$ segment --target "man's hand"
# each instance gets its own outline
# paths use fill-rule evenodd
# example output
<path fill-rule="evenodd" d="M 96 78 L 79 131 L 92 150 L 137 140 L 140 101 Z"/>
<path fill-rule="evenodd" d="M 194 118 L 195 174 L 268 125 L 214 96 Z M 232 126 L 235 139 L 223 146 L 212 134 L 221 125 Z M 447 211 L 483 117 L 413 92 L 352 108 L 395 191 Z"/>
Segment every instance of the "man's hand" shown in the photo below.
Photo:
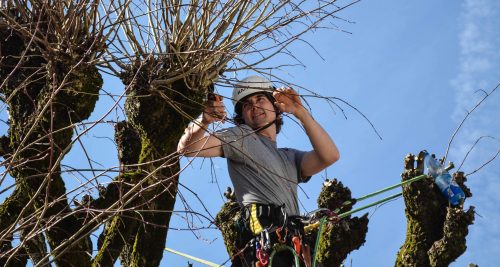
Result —
<path fill-rule="evenodd" d="M 276 100 L 275 105 L 280 111 L 293 114 L 301 123 L 305 130 L 314 149 L 304 154 L 301 164 L 301 176 L 306 177 L 311 176 L 323 170 L 338 160 L 340 156 L 339 152 L 334 142 L 325 130 L 315 121 L 311 115 L 303 105 L 299 95 L 296 91 L 290 88 L 280 88 L 273 93 L 273 95 Z"/>
<path fill-rule="evenodd" d="M 212 123 L 218 121 L 224 122 L 226 115 L 225 107 L 219 95 L 211 95 L 201 117 L 197 119 L 188 125 L 179 141 L 177 151 L 180 154 L 191 157 L 214 157 L 223 155 L 222 144 L 220 139 L 212 135 L 204 136 L 207 131 L 207 126 Z"/>
<path fill-rule="evenodd" d="M 293 114 L 294 116 L 298 118 L 302 115 L 305 110 L 302 104 L 299 94 L 292 88 L 288 87 L 289 88 L 280 88 L 273 92 L 273 96 L 276 100 L 275 104 L 278 109 L 282 112 Z"/>
<path fill-rule="evenodd" d="M 208 125 L 214 122 L 219 121 L 224 122 L 227 115 L 224 104 L 222 101 L 220 96 L 216 95 L 213 100 L 209 100 L 203 112 L 201 124 Z"/>

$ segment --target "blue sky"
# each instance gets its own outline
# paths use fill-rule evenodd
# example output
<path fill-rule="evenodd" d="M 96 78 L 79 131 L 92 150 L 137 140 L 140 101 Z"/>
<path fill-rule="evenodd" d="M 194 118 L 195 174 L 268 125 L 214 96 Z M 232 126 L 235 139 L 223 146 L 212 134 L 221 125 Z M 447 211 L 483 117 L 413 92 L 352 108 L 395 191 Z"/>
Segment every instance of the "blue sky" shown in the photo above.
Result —
<path fill-rule="evenodd" d="M 462 119 L 482 95 L 474 92 L 480 88 L 490 92 L 500 81 L 500 5 L 497 1 L 385 1 L 361 1 L 337 15 L 353 23 L 338 21 L 335 25 L 352 34 L 323 29 L 305 37 L 319 52 L 324 59 L 302 44 L 296 44 L 291 48 L 307 68 L 296 67 L 279 74 L 281 78 L 304 87 L 322 95 L 342 98 L 362 111 L 375 125 L 384 140 L 379 139 L 365 120 L 354 111 L 344 105 L 347 121 L 338 110 L 332 111 L 326 102 L 309 98 L 313 115 L 333 137 L 341 152 L 341 160 L 329 168 L 326 173 L 319 174 L 303 187 L 309 199 L 302 192 L 299 199 L 308 211 L 317 207 L 315 202 L 324 178 L 337 178 L 350 187 L 354 196 L 361 196 L 399 181 L 405 155 L 426 149 L 440 156 L 444 155 L 450 137 Z M 500 261 L 500 228 L 497 223 L 500 218 L 497 202 L 499 168 L 498 159 L 471 177 L 468 184 L 474 195 L 465 205 L 473 205 L 482 217 L 476 216 L 475 224 L 470 227 L 467 242 L 468 250 L 451 266 L 466 266 L 469 262 L 483 266 L 493 266 Z M 370 223 L 365 245 L 349 255 L 346 266 L 359 266 L 393 266 L 397 251 L 404 241 L 406 228 L 403 199 L 399 199 L 370 211 Z M 479 136 L 488 135 L 500 138 L 499 107 L 500 94 L 496 92 L 470 117 L 456 137 L 450 151 L 449 160 L 459 164 L 472 144 Z M 194 188 L 214 216 L 223 202 L 217 184 L 211 182 L 210 167 L 213 163 L 220 188 L 224 189 L 229 182 L 224 159 L 211 161 L 196 160 L 181 176 L 181 183 Z M 218 263 L 224 262 L 227 258 L 222 241 L 216 230 L 197 231 L 198 237 L 188 231 L 170 231 L 166 246 Z M 500 142 L 485 137 L 472 152 L 462 168 L 467 174 L 495 155 L 500 147 Z M 278 146 L 311 149 L 306 136 L 291 120 L 285 120 L 286 125 L 278 140 Z M 187 266 L 187 259 L 167 253 L 164 257 L 164 266 Z M 175 216 L 170 226 L 183 228 L 186 224 L 179 216 Z M 218 88 L 223 95 L 230 96 L 228 89 Z M 194 198 L 184 190 L 185 197 Z"/>
<path fill-rule="evenodd" d="M 281 78 L 322 95 L 342 98 L 360 110 L 373 122 L 383 139 L 379 139 L 366 121 L 352 109 L 339 103 L 345 111 L 346 120 L 339 109 L 333 109 L 323 100 L 308 98 L 314 116 L 336 141 L 341 153 L 341 160 L 303 186 L 304 193 L 298 194 L 304 211 L 316 208 L 316 200 L 324 178 L 337 178 L 350 188 L 355 198 L 399 182 L 405 155 L 425 149 L 440 156 L 444 154 L 450 137 L 464 116 L 482 96 L 477 89 L 492 90 L 500 81 L 500 3 L 494 0 L 444 1 L 409 1 L 381 0 L 377 1 L 361 1 L 336 15 L 348 21 L 336 20 L 334 26 L 351 33 L 334 30 L 322 30 L 306 35 L 306 39 L 322 56 L 303 43 L 292 44 L 291 49 L 307 68 L 294 67 L 275 73 Z M 495 266 L 500 260 L 500 214 L 496 197 L 500 190 L 499 179 L 500 175 L 499 159 L 469 178 L 468 184 L 474 195 L 465 205 L 476 205 L 476 222 L 469 229 L 466 252 L 451 266 L 465 266 L 472 262 L 482 266 Z M 370 223 L 365 245 L 348 256 L 347 266 L 392 266 L 399 248 L 404 242 L 406 227 L 403 200 L 399 199 L 370 211 Z M 198 197 L 182 188 L 175 209 L 183 212 L 182 197 L 194 210 L 207 214 L 197 197 L 201 199 L 209 212 L 215 217 L 224 201 L 220 194 L 230 183 L 224 159 L 205 160 L 197 159 L 188 166 L 185 158 L 182 165 L 187 167 L 180 177 L 181 184 L 194 190 Z M 496 92 L 473 114 L 456 137 L 451 148 L 449 158 L 458 165 L 477 138 L 484 135 L 500 138 L 499 102 L 500 92 Z M 168 247 L 217 263 L 225 262 L 228 257 L 218 229 L 194 231 L 170 230 L 167 241 Z M 113 137 L 113 123 L 98 125 L 81 138 L 96 168 L 112 168 L 117 166 L 115 145 L 108 139 Z M 500 141 L 485 137 L 470 154 L 463 168 L 467 174 L 498 153 Z M 305 134 L 290 119 L 286 119 L 284 128 L 278 139 L 278 146 L 307 150 L 311 148 Z M 76 168 L 90 166 L 77 142 L 62 162 Z M 187 259 L 165 252 L 162 266 L 187 266 Z M 102 97 L 90 121 L 98 119 L 110 108 L 108 98 Z M 104 89 L 115 94 L 123 93 L 123 85 L 108 77 Z M 171 227 L 183 229 L 188 226 L 180 211 L 172 216 Z M 64 174 L 68 187 L 80 183 L 84 178 L 78 174 Z M 123 112 L 117 107 L 105 120 L 124 119 Z M 102 184 L 114 177 L 115 173 L 108 173 L 98 179 Z M 282 64 L 291 59 L 280 57 L 267 65 Z M 208 222 L 193 220 L 194 226 L 205 227 Z M 221 94 L 229 96 L 231 92 L 226 88 L 217 88 Z M 5 134 L 7 128 L 1 122 L 0 134 Z M 2 106 L 0 115 L 3 120 L 7 116 Z M 96 184 L 89 184 L 87 189 L 92 191 Z M 0 200 L 10 193 L 5 191 Z M 10 183 L 7 179 L 2 188 Z"/>

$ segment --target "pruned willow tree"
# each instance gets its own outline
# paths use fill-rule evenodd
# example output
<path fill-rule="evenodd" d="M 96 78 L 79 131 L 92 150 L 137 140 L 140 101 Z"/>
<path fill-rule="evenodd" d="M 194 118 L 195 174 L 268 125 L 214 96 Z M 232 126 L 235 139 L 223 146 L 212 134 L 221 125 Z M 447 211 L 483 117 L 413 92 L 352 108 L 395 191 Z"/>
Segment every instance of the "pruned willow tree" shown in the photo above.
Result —
<path fill-rule="evenodd" d="M 30 259 L 35 266 L 111 266 L 119 259 L 125 266 L 159 266 L 162 257 L 171 216 L 178 190 L 179 156 L 176 152 L 177 141 L 190 121 L 199 115 L 215 85 L 228 86 L 234 83 L 239 71 L 250 70 L 280 80 L 271 70 L 301 62 L 287 49 L 291 43 L 301 40 L 305 34 L 337 19 L 335 14 L 355 2 L 338 3 L 328 0 L 308 1 L 234 0 L 220 1 L 198 0 L 185 1 L 135 0 L 100 1 L 96 0 L 12 0 L 1 2 L 0 15 L 0 83 L 1 111 L 8 110 L 9 118 L 2 125 L 0 153 L 3 171 L 0 178 L 2 201 L 0 208 L 0 265 L 23 266 Z M 110 122 L 106 116 L 118 109 L 124 109 L 126 121 L 113 121 L 119 166 L 88 171 L 61 164 L 75 145 L 83 145 L 81 139 L 99 125 Z M 103 87 L 103 74 L 119 77 L 124 85 L 121 92 L 110 97 L 114 100 L 96 120 L 89 120 L 100 95 L 111 96 Z M 284 55 L 292 64 L 273 65 L 270 60 Z M 79 173 L 81 179 L 77 180 L 68 175 L 70 171 Z M 103 175 L 111 178 L 106 184 L 99 181 Z M 93 166 L 91 156 L 80 158 Z"/>

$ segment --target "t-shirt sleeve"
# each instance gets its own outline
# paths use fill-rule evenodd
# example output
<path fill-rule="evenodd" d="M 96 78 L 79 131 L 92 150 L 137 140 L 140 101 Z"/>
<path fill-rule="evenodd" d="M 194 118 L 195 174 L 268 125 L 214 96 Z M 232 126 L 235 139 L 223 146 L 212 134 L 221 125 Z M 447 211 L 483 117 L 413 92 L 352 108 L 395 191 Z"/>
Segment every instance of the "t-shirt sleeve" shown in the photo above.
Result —
<path fill-rule="evenodd" d="M 247 138 L 243 138 L 251 133 L 251 131 L 245 127 L 247 125 L 240 125 L 242 126 L 228 128 L 215 132 L 214 135 L 221 140 L 223 153 L 223 157 L 236 161 L 239 161 L 243 159 L 244 154 L 243 150 L 245 149 L 245 142 L 247 142 Z"/>
<path fill-rule="evenodd" d="M 299 150 L 290 148 L 285 148 L 284 151 L 286 152 L 288 157 L 294 161 L 297 171 L 298 183 L 304 183 L 308 182 L 311 178 L 313 176 L 302 177 L 301 174 L 302 172 L 301 167 L 301 163 L 304 156 L 306 152 L 304 151 Z"/>

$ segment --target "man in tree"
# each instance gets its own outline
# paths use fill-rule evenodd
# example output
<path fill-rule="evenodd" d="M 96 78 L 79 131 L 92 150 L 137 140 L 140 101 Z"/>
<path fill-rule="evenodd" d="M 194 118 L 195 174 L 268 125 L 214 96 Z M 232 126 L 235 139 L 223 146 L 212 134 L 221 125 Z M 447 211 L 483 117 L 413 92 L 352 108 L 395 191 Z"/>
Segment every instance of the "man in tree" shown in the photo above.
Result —
<path fill-rule="evenodd" d="M 276 241 L 276 237 L 269 238 L 268 232 L 273 234 L 278 227 L 289 228 L 293 217 L 299 214 L 297 194 L 298 183 L 307 182 L 311 176 L 325 169 L 339 159 L 339 151 L 331 138 L 304 107 L 298 94 L 291 88 L 276 89 L 269 80 L 259 76 L 251 76 L 236 84 L 233 93 L 236 126 L 218 131 L 209 135 L 205 135 L 207 125 L 217 121 L 223 121 L 226 115 L 222 101 L 210 101 L 202 116 L 187 127 L 178 144 L 178 152 L 190 157 L 226 157 L 228 164 L 228 169 L 234 188 L 235 197 L 242 207 L 241 218 L 242 233 L 236 245 L 241 249 L 246 248 L 239 259 L 233 259 L 233 266 L 255 266 L 255 261 L 266 262 L 269 251 L 265 251 L 266 242 Z M 290 113 L 302 124 L 314 150 L 306 152 L 288 148 L 277 148 L 276 139 L 282 124 L 282 113 Z M 273 260 L 273 266 L 292 266 L 293 260 L 290 253 L 279 253 Z M 282 239 L 292 242 L 293 237 L 302 236 L 303 226 L 295 224 L 295 229 L 283 230 Z"/>

